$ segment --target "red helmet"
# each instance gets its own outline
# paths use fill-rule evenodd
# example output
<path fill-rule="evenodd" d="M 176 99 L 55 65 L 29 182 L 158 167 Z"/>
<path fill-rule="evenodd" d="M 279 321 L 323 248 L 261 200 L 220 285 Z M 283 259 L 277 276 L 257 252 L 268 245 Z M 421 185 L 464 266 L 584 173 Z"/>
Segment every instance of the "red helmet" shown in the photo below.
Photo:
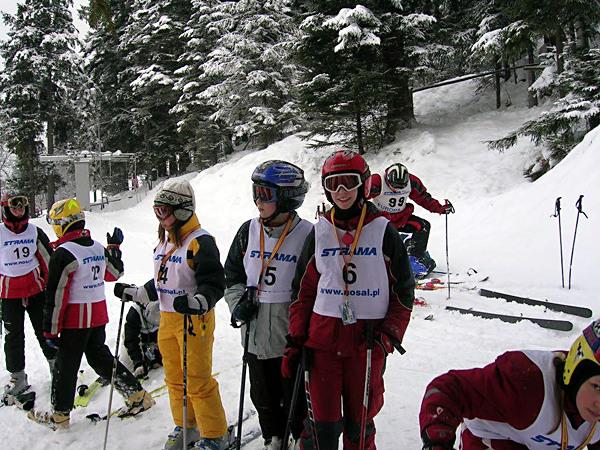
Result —
<path fill-rule="evenodd" d="M 330 192 L 335 191 L 341 186 L 348 190 L 354 189 L 362 185 L 364 187 L 359 190 L 359 198 L 368 198 L 370 189 L 370 171 L 367 163 L 361 155 L 353 151 L 347 150 L 338 150 L 330 155 L 325 161 L 322 168 L 322 185 L 329 202 L 331 198 Z M 335 179 L 332 175 L 341 175 L 346 173 L 349 177 Z M 356 174 L 356 178 L 351 176 Z"/>

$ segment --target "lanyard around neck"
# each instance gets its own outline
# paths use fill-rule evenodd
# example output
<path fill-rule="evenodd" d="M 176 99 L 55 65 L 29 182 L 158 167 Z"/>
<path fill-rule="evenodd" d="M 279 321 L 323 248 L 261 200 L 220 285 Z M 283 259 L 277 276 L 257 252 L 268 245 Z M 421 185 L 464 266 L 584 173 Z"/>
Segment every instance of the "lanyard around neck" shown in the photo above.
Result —
<path fill-rule="evenodd" d="M 274 258 L 284 241 L 291 227 L 293 217 L 290 215 L 282 232 L 266 263 L 265 264 L 264 255 L 265 240 L 264 235 L 264 226 L 261 221 L 260 246 L 260 250 L 261 270 L 259 280 L 259 289 L 262 282 L 263 276 L 265 271 Z"/>
<path fill-rule="evenodd" d="M 568 446 L 568 435 L 567 418 L 563 408 L 562 407 L 561 428 L 561 450 L 567 450 Z M 589 443 L 594 435 L 596 430 L 597 422 L 592 425 L 592 427 L 590 431 L 582 444 L 573 450 L 581 450 L 585 448 Z M 563 402 L 564 400 L 564 393 L 563 395 Z"/>
<path fill-rule="evenodd" d="M 358 243 L 361 234 L 365 219 L 366 215 L 366 204 L 363 204 L 360 217 L 353 241 L 350 247 L 349 254 L 345 256 L 344 252 L 340 251 L 340 255 L 341 254 L 344 261 L 345 268 L 351 261 Z M 342 243 L 339 236 L 337 229 L 335 225 L 335 208 L 332 208 L 330 215 L 332 224 L 336 237 L 339 246 L 342 248 Z"/>

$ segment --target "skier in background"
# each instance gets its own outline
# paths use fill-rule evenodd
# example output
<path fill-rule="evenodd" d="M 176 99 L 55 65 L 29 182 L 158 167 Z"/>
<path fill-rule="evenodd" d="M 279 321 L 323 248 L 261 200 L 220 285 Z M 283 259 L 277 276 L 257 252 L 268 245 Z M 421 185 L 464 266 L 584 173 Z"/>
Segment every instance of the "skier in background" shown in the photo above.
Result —
<path fill-rule="evenodd" d="M 136 378 L 144 378 L 148 374 L 149 370 L 158 368 L 162 366 L 162 357 L 159 350 L 157 341 L 160 318 L 159 302 L 152 302 L 146 305 L 140 304 L 134 302 L 127 313 L 124 329 L 124 344 L 133 365 L 133 373 Z"/>
<path fill-rule="evenodd" d="M 178 179 L 164 181 L 155 198 L 153 207 L 155 215 L 159 222 L 158 233 L 159 242 L 154 251 L 154 278 L 140 286 L 117 283 L 115 287 L 115 295 L 126 301 L 132 301 L 145 305 L 153 301 L 160 301 L 160 321 L 158 335 L 158 343 L 164 365 L 165 381 L 168 388 L 171 413 L 175 426 L 164 444 L 164 450 L 184 450 L 194 441 L 194 449 L 211 450 L 222 450 L 228 447 L 230 439 L 217 381 L 212 374 L 212 361 L 215 325 L 215 305 L 223 295 L 225 284 L 223 269 L 215 239 L 202 228 L 195 212 L 195 194 L 189 182 Z M 184 315 L 189 315 L 187 335 L 187 424 L 183 420 L 183 397 L 184 391 L 183 362 Z M 183 427 L 187 428 L 185 446 Z"/>
<path fill-rule="evenodd" d="M 377 174 L 373 176 L 371 197 L 373 202 L 386 216 L 400 233 L 410 234 L 412 236 L 406 241 L 406 247 L 410 257 L 411 266 L 416 277 L 423 278 L 435 268 L 436 264 L 427 251 L 427 247 L 431 225 L 428 221 L 413 214 L 414 205 L 408 202 L 409 198 L 430 212 L 440 214 L 447 214 L 454 213 L 454 207 L 447 199 L 443 205 L 428 193 L 426 188 L 420 179 L 414 175 L 409 173 L 407 168 L 399 163 L 394 163 L 385 169 L 383 176 Z"/>
<path fill-rule="evenodd" d="M 368 450 L 375 450 L 375 429 L 374 418 L 383 405 L 385 357 L 395 349 L 399 349 L 410 319 L 414 297 L 414 281 L 405 247 L 397 231 L 374 205 L 367 201 L 370 189 L 370 172 L 366 161 L 357 153 L 341 150 L 329 156 L 322 166 L 322 186 L 333 207 L 324 213 L 308 236 L 301 254 L 293 284 L 294 293 L 290 311 L 289 337 L 282 364 L 282 375 L 292 377 L 299 361 L 303 346 L 310 350 L 310 374 L 308 391 L 311 397 L 317 445 L 313 440 L 310 426 L 305 426 L 301 440 L 301 449 L 337 450 L 340 435 L 343 430 L 343 447 L 347 450 L 358 449 L 362 434 Z M 367 349 L 367 332 L 371 330 L 374 336 L 369 387 L 370 394 L 365 429 L 361 430 Z"/>
<path fill-rule="evenodd" d="M 501 355 L 492 363 L 482 368 L 463 370 L 452 370 L 434 379 L 427 387 L 421 406 L 419 418 L 424 450 L 450 450 L 455 447 L 456 429 L 463 422 L 460 438 L 460 449 L 465 450 L 581 449 L 600 450 L 600 429 L 597 425 L 600 420 L 600 321 L 596 320 L 583 330 L 582 334 L 576 339 L 568 352 L 534 350 L 510 351 Z"/>
<path fill-rule="evenodd" d="M 27 313 L 42 351 L 48 362 L 52 373 L 57 351 L 47 344 L 43 335 L 43 309 L 50 256 L 52 251 L 47 235 L 38 227 L 29 223 L 29 203 L 26 195 L 4 194 L 0 202 L 2 221 L 0 225 L 0 293 L 2 313 L 1 317 L 6 331 L 4 345 L 6 368 L 11 374 L 10 379 L 4 387 L 3 402 L 10 402 L 10 398 L 23 393 L 29 388 L 25 367 L 25 313 Z"/>
<path fill-rule="evenodd" d="M 281 447 L 289 411 L 292 387 L 290 380 L 282 378 L 280 369 L 288 328 L 288 312 L 292 291 L 291 283 L 294 276 L 299 255 L 307 235 L 312 229 L 311 223 L 299 217 L 296 211 L 302 204 L 309 187 L 300 168 L 286 161 L 272 160 L 258 165 L 252 175 L 253 198 L 260 216 L 243 223 L 232 242 L 225 265 L 226 285 L 225 298 L 232 312 L 232 321 L 244 323 L 241 330 L 243 346 L 246 326 L 250 326 L 247 360 L 250 378 L 250 396 L 257 411 L 266 450 L 288 449 L 287 443 Z M 297 440 L 300 435 L 305 410 L 303 402 L 295 407 L 295 418 L 292 428 L 292 435 Z M 257 302 L 251 300 L 256 296 Z"/>
<path fill-rule="evenodd" d="M 119 247 L 123 240 L 121 229 L 115 228 L 112 235 L 107 234 L 108 248 L 91 238 L 89 230 L 85 229 L 85 215 L 77 200 L 70 198 L 55 203 L 46 216 L 58 239 L 53 245 L 55 250 L 50 259 L 48 280 L 44 310 L 44 334 L 47 344 L 57 350 L 56 364 L 53 376 L 51 398 L 53 412 L 30 411 L 27 416 L 36 422 L 54 429 L 69 427 L 75 394 L 78 370 L 84 353 L 88 362 L 97 374 L 106 379 L 112 379 L 114 358 L 105 343 L 105 326 L 109 322 L 104 281 L 114 281 L 121 277 L 124 268 Z M 150 408 L 155 403 L 150 394 L 143 389 L 139 382 L 125 366 L 118 361 L 116 373 L 115 387 L 125 399 L 125 406 L 118 415 L 134 415 Z"/>

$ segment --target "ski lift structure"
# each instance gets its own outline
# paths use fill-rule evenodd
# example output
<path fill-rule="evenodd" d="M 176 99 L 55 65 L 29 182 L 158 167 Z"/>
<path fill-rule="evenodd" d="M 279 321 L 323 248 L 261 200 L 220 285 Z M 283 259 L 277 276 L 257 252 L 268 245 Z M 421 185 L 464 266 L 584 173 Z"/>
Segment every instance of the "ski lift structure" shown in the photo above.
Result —
<path fill-rule="evenodd" d="M 110 168 L 112 163 L 133 163 L 135 168 L 135 153 L 123 153 L 118 151 L 113 153 L 109 152 L 92 152 L 87 150 L 75 153 L 62 155 L 40 155 L 40 162 L 45 163 L 74 163 L 76 197 L 83 209 L 90 210 L 92 204 L 90 200 L 91 184 L 90 167 L 107 160 Z M 101 198 L 100 202 L 103 207 L 103 184 L 101 179 Z M 136 175 L 134 167 L 134 174 Z"/>

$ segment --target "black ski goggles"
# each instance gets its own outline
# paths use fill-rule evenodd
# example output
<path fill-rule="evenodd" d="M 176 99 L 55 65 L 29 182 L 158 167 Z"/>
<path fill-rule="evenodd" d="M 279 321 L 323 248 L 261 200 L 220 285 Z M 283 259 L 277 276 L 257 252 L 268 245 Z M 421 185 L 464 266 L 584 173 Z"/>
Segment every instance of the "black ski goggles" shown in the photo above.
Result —
<path fill-rule="evenodd" d="M 277 189 L 262 185 L 253 184 L 253 198 L 255 202 L 259 200 L 263 203 L 273 203 L 277 201 Z"/>

